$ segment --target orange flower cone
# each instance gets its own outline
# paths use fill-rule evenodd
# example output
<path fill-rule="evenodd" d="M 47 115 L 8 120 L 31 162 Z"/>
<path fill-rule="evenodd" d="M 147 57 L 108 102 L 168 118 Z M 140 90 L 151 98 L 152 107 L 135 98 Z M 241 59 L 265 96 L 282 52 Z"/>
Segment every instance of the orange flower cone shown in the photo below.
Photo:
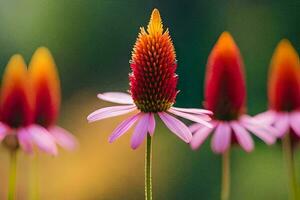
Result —
<path fill-rule="evenodd" d="M 227 32 L 222 33 L 212 50 L 208 58 L 205 81 L 205 99 L 204 104 L 205 108 L 211 110 L 214 114 L 212 122 L 214 126 L 214 129 L 208 129 L 198 124 L 194 124 L 190 128 L 194 135 L 190 146 L 194 149 L 199 148 L 208 137 L 209 135 L 213 134 L 212 139 L 212 148 L 215 153 L 224 153 L 230 148 L 232 143 L 235 143 L 241 146 L 245 151 L 249 152 L 254 149 L 254 142 L 249 132 L 251 132 L 269 145 L 275 143 L 275 137 L 269 133 L 274 131 L 270 126 L 262 124 L 246 114 L 246 90 L 244 74 L 244 68 L 242 58 L 239 49 L 231 35 Z"/>
<path fill-rule="evenodd" d="M 33 109 L 33 98 L 28 76 L 26 65 L 21 55 L 13 55 L 11 58 L 4 72 L 1 91 L 0 108 L 0 116 L 1 120 L 0 133 L 0 139 L 11 149 L 17 149 L 20 145 L 24 151 L 30 153 L 33 151 L 33 145 L 36 145 L 40 149 L 51 154 L 57 154 L 57 149 L 52 136 L 42 129 L 33 125 L 32 126 L 34 116 Z"/>
<path fill-rule="evenodd" d="M 268 88 L 269 106 L 269 110 L 257 116 L 257 119 L 267 124 L 273 124 L 278 131 L 278 137 L 282 138 L 284 136 L 290 132 L 294 141 L 299 140 L 300 136 L 300 129 L 299 125 L 300 119 L 300 70 L 299 57 L 296 51 L 292 45 L 289 41 L 284 39 L 278 45 L 273 55 L 271 62 L 269 74 Z"/>
<path fill-rule="evenodd" d="M 75 148 L 77 142 L 75 138 L 69 132 L 62 128 L 55 125 L 57 119 L 59 114 L 59 110 L 61 97 L 60 90 L 60 83 L 59 79 L 58 74 L 54 60 L 49 50 L 44 47 L 40 47 L 42 48 L 38 48 L 32 57 L 29 67 L 29 77 L 32 85 L 33 97 L 33 122 L 47 130 L 54 138 L 56 143 L 65 148 L 71 150 Z"/>

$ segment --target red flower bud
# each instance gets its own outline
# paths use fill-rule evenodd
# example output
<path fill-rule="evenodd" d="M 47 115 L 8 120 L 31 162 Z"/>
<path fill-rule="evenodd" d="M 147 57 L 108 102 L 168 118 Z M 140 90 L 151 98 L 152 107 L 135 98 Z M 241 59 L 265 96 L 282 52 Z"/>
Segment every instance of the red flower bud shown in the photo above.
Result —
<path fill-rule="evenodd" d="M 37 49 L 33 56 L 29 66 L 29 75 L 32 85 L 34 96 L 34 122 L 43 126 L 47 128 L 48 127 L 54 124 L 57 118 L 59 110 L 60 102 L 60 84 L 59 79 L 54 60 L 51 54 L 47 48 L 41 48 Z"/>
<path fill-rule="evenodd" d="M 292 111 L 300 108 L 300 72 L 299 57 L 297 53 L 290 43 L 290 42 L 286 40 L 282 40 L 278 45 L 273 55 L 270 68 L 268 87 L 269 103 L 270 108 L 279 111 Z"/>
<path fill-rule="evenodd" d="M 213 111 L 214 117 L 218 120 L 232 120 L 236 119 L 245 112 L 245 103 L 246 93 L 244 77 L 243 70 L 243 62 L 239 50 L 232 37 L 227 31 L 222 34 L 213 48 L 210 55 L 208 59 L 207 65 L 205 85 L 205 105 L 206 109 Z"/>
<path fill-rule="evenodd" d="M 1 121 L 9 126 L 9 127 L 16 128 L 29 125 L 32 121 L 32 99 L 29 93 L 30 91 L 28 79 L 27 68 L 22 56 L 18 55 L 13 55 L 8 63 L 3 76 L 0 105 L 1 115 Z"/>
<path fill-rule="evenodd" d="M 177 84 L 177 76 L 175 73 L 177 65 L 175 51 L 168 30 L 164 31 L 160 15 L 158 10 L 154 9 L 152 13 L 151 18 L 146 31 L 143 27 L 140 32 L 132 52 L 131 66 L 132 72 L 130 75 L 130 91 L 137 108 L 144 112 L 159 112 L 168 110 L 174 103 L 178 92 L 176 88 Z"/>

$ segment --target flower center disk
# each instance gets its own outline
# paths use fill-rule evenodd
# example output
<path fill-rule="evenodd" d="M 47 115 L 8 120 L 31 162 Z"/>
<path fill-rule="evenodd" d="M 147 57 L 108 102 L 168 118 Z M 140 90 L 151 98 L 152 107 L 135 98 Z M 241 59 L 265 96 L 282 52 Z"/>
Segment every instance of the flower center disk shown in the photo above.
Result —
<path fill-rule="evenodd" d="M 177 67 L 175 51 L 168 30 L 164 32 L 162 23 L 159 12 L 155 9 L 152 14 L 147 29 L 141 28 L 141 32 L 139 34 L 132 53 L 131 65 L 132 72 L 129 76 L 130 82 L 130 91 L 137 108 L 144 112 L 160 112 L 168 110 L 175 102 L 175 99 L 178 92 L 176 88 L 178 80 L 177 76 L 175 73 Z"/>

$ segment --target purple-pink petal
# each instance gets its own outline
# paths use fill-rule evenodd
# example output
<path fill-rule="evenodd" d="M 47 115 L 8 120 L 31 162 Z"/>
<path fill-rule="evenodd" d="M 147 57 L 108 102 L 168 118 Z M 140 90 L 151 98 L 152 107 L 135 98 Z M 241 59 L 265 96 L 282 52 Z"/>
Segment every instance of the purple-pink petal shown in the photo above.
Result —
<path fill-rule="evenodd" d="M 213 114 L 213 112 L 209 110 L 203 109 L 187 108 L 172 107 L 172 109 L 179 111 L 188 113 L 193 114 L 202 115 L 206 114 L 211 115 Z"/>
<path fill-rule="evenodd" d="M 254 143 L 252 138 L 246 129 L 240 125 L 237 121 L 234 121 L 230 123 L 234 133 L 236 137 L 238 142 L 243 149 L 247 152 L 249 152 L 253 150 L 254 148 Z"/>
<path fill-rule="evenodd" d="M 294 131 L 296 135 L 300 137 L 300 112 L 298 111 L 291 113 L 289 117 L 290 125 L 293 130 Z"/>
<path fill-rule="evenodd" d="M 153 113 L 150 113 L 150 114 L 149 118 L 150 116 L 149 121 L 148 131 L 151 136 L 153 136 L 155 129 L 156 125 L 155 118 Z"/>
<path fill-rule="evenodd" d="M 189 126 L 189 131 L 190 129 L 191 133 L 193 133 L 202 128 L 206 126 L 202 126 L 204 125 L 197 123 L 195 123 Z"/>
<path fill-rule="evenodd" d="M 129 94 L 120 92 L 107 92 L 105 93 L 101 93 L 97 95 L 98 98 L 105 101 L 121 104 L 132 104 L 134 103 L 132 98 Z"/>
<path fill-rule="evenodd" d="M 180 117 L 185 118 L 192 121 L 202 124 L 205 126 L 212 128 L 212 124 L 207 121 L 207 116 L 203 116 L 199 115 L 191 114 L 179 111 L 176 110 L 172 108 L 171 108 L 167 111 L 169 112 Z"/>
<path fill-rule="evenodd" d="M 32 153 L 33 151 L 33 145 L 30 133 L 28 132 L 26 128 L 21 128 L 17 130 L 17 133 L 18 141 L 22 149 L 27 153 Z"/>
<path fill-rule="evenodd" d="M 210 134 L 213 130 L 210 128 L 203 126 L 195 132 L 192 139 L 190 143 L 191 148 L 194 150 L 198 149 L 203 143 L 205 140 Z"/>
<path fill-rule="evenodd" d="M 4 124 L 5 123 L 0 122 L 0 141 L 2 141 L 6 136 L 9 130 L 9 127 Z"/>
<path fill-rule="evenodd" d="M 57 153 L 57 149 L 54 137 L 48 132 L 48 130 L 40 126 L 36 125 L 31 125 L 31 126 L 27 128 L 27 130 L 30 134 L 32 142 L 37 145 L 37 147 L 43 151 L 52 155 L 56 155 Z"/>
<path fill-rule="evenodd" d="M 212 150 L 216 153 L 223 153 L 230 147 L 231 141 L 231 129 L 228 123 L 224 122 L 219 122 L 217 126 L 214 134 L 212 140 Z"/>
<path fill-rule="evenodd" d="M 100 120 L 107 118 L 113 117 L 126 114 L 135 110 L 137 110 L 136 109 L 135 105 L 129 105 L 124 106 L 116 106 L 108 107 L 97 110 L 90 114 L 87 118 L 89 122 L 92 122 Z"/>
<path fill-rule="evenodd" d="M 275 132 L 276 130 L 270 126 L 259 123 L 259 121 L 255 120 L 252 118 L 248 116 L 243 116 L 240 121 L 241 125 L 250 131 L 255 135 L 265 142 L 265 143 L 270 145 L 274 143 L 276 141 Z"/>
<path fill-rule="evenodd" d="M 141 113 L 141 116 L 136 126 L 131 139 L 131 145 L 132 149 L 135 149 L 139 147 L 144 140 L 145 136 L 147 135 L 149 122 L 150 114 L 148 113 Z"/>
<path fill-rule="evenodd" d="M 260 122 L 260 123 L 268 125 L 272 125 L 276 117 L 276 113 L 273 111 L 270 110 L 259 114 L 254 117 L 254 119 Z"/>
<path fill-rule="evenodd" d="M 192 135 L 188 127 L 183 123 L 181 121 L 170 115 L 165 112 L 159 112 L 158 114 L 167 127 L 180 138 L 187 143 L 188 143 L 191 141 L 192 137 Z"/>
<path fill-rule="evenodd" d="M 141 114 L 142 113 L 137 113 L 139 114 L 136 114 L 127 119 L 122 122 L 117 127 L 110 136 L 109 138 L 109 142 L 111 143 L 113 142 L 120 137 L 130 129 L 136 122 L 139 118 Z"/>
<path fill-rule="evenodd" d="M 64 129 L 58 126 L 52 126 L 54 127 L 50 127 L 48 130 L 50 133 L 54 138 L 56 143 L 58 144 L 65 149 L 69 150 L 73 150 L 77 147 L 78 143 L 76 139 L 71 133 Z"/>
<path fill-rule="evenodd" d="M 289 117 L 288 113 L 277 113 L 276 120 L 275 118 L 274 126 L 279 133 L 279 137 L 283 137 L 284 135 L 288 133 L 290 125 L 289 122 Z"/>

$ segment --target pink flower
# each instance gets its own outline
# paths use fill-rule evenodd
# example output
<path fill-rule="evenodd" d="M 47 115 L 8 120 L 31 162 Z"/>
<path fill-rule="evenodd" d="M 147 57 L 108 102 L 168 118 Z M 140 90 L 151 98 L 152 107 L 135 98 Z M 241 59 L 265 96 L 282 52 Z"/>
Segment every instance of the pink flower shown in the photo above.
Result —
<path fill-rule="evenodd" d="M 26 152 L 31 152 L 33 145 L 46 152 L 52 154 L 56 154 L 57 152 L 56 146 L 51 135 L 47 131 L 32 124 L 33 122 L 33 105 L 31 92 L 26 65 L 21 55 L 13 55 L 11 58 L 4 72 L 1 91 L 0 108 L 1 112 L 0 135 L 0 140 L 3 141 L 4 145 L 12 151 L 16 150 L 20 147 Z"/>
<path fill-rule="evenodd" d="M 175 115 L 199 123 L 209 128 L 211 124 L 207 122 L 211 119 L 208 115 L 212 114 L 210 111 L 201 109 L 192 109 L 178 108 L 173 106 L 178 90 L 176 89 L 178 77 L 175 73 L 177 65 L 176 60 L 175 50 L 170 37 L 168 30 L 164 31 L 160 15 L 158 9 L 153 10 L 150 21 L 146 30 L 142 27 L 134 47 L 130 64 L 132 72 L 129 76 L 130 82 L 130 94 L 113 92 L 104 93 L 97 96 L 104 101 L 122 104 L 122 106 L 115 106 L 100 109 L 90 114 L 87 118 L 89 122 L 92 122 L 129 113 L 138 112 L 132 115 L 121 123 L 113 132 L 109 138 L 109 142 L 113 142 L 125 133 L 136 124 L 131 140 L 131 147 L 134 149 L 138 148 L 144 140 L 148 132 L 151 137 L 154 133 L 156 124 L 154 115 L 158 115 L 168 128 L 176 135 L 185 142 L 189 143 L 192 138 L 191 132 L 187 126 L 172 115 Z"/>
<path fill-rule="evenodd" d="M 189 128 L 193 134 L 193 138 L 191 144 L 192 149 L 198 149 L 207 137 L 213 133 L 212 140 L 212 150 L 216 153 L 223 153 L 230 147 L 232 143 L 238 143 L 245 151 L 249 152 L 254 149 L 254 143 L 249 131 L 261 139 L 268 144 L 272 144 L 275 142 L 275 138 L 271 133 L 275 131 L 272 128 L 249 116 L 245 113 L 246 109 L 246 92 L 243 68 L 243 64 L 239 50 L 232 37 L 227 31 L 222 34 L 213 48 L 211 53 L 208 59 L 205 84 L 205 100 L 204 104 L 205 108 L 211 110 L 214 114 L 212 122 L 213 126 L 213 129 L 205 127 L 201 124 L 194 124 Z"/>
<path fill-rule="evenodd" d="M 61 96 L 60 82 L 54 59 L 48 49 L 44 47 L 39 47 L 35 52 L 32 57 L 29 67 L 28 72 L 32 87 L 33 95 L 33 123 L 35 123 L 35 126 L 44 131 L 49 133 L 52 136 L 55 143 L 68 150 L 73 150 L 77 145 L 77 141 L 73 135 L 63 128 L 56 125 L 56 121 L 59 115 L 59 110 L 60 106 Z"/>
<path fill-rule="evenodd" d="M 22 56 L 16 55 L 11 58 L 7 66 L 3 77 L 0 102 L 1 119 L 0 126 L 0 141 L 3 141 L 6 146 L 12 150 L 17 150 L 20 146 L 26 153 L 32 153 L 35 145 L 40 150 L 52 155 L 57 155 L 57 144 L 67 149 L 73 149 L 77 143 L 75 138 L 67 131 L 62 128 L 55 125 L 58 115 L 60 99 L 60 88 L 59 79 L 56 70 L 55 64 L 49 51 L 45 48 L 39 48 L 33 56 L 28 71 Z"/>
<path fill-rule="evenodd" d="M 269 110 L 256 116 L 256 119 L 266 124 L 272 124 L 278 131 L 278 137 L 282 138 L 284 136 L 290 132 L 294 143 L 295 142 L 300 140 L 300 128 L 299 124 L 300 120 L 300 72 L 299 57 L 296 51 L 288 40 L 282 40 L 278 45 L 273 55 L 270 67 L 268 87 L 269 106 Z"/>

